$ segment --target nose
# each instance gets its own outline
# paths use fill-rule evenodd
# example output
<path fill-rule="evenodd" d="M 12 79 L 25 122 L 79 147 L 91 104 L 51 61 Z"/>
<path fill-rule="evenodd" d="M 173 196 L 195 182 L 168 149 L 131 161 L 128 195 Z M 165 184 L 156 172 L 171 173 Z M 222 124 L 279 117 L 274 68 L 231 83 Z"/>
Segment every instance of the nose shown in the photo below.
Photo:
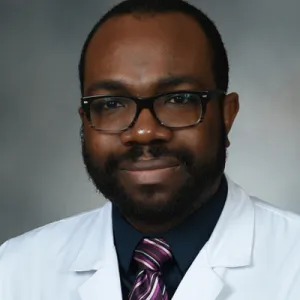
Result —
<path fill-rule="evenodd" d="M 173 134 L 171 129 L 165 127 L 159 123 L 148 109 L 143 109 L 140 113 L 138 118 L 133 127 L 130 128 L 121 134 L 121 140 L 124 145 L 132 145 L 137 144 L 144 145 L 148 145 L 156 143 L 160 143 L 169 142 L 171 139 Z"/>

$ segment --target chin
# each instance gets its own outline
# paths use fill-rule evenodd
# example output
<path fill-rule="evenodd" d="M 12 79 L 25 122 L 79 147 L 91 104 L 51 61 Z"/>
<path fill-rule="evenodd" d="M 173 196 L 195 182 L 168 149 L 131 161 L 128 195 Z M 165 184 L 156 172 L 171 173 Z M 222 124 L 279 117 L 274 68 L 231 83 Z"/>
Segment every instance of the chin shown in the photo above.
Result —
<path fill-rule="evenodd" d="M 171 202 L 174 197 L 171 193 L 167 193 L 163 191 L 162 190 L 152 186 L 144 186 L 135 191 L 134 195 L 130 197 L 133 204 L 137 206 L 145 206 L 156 208 L 162 207 L 167 205 Z"/>

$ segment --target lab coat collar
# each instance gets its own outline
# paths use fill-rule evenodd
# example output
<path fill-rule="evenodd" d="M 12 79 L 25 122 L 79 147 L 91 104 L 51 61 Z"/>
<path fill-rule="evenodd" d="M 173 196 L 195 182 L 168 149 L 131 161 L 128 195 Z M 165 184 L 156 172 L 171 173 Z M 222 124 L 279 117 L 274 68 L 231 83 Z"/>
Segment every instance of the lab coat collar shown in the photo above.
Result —
<path fill-rule="evenodd" d="M 251 264 L 252 253 L 254 238 L 254 204 L 250 198 L 243 189 L 232 181 L 231 181 L 227 175 L 228 187 L 228 196 L 222 213 L 211 237 L 207 243 L 206 248 L 208 260 L 211 267 L 243 267 Z"/>
<path fill-rule="evenodd" d="M 96 216 L 90 223 L 86 230 L 86 236 L 82 243 L 80 243 L 78 249 L 72 249 L 77 252 L 76 258 L 74 260 L 70 265 L 70 271 L 81 272 L 91 271 L 95 271 L 101 269 L 111 261 L 116 261 L 116 254 L 114 245 L 112 225 L 112 206 L 110 202 L 107 202 L 103 207 L 99 209 Z M 75 232 L 74 239 L 78 238 L 77 237 Z M 75 245 L 78 243 L 74 243 Z"/>
<path fill-rule="evenodd" d="M 240 267 L 249 265 L 251 262 L 254 231 L 254 208 L 251 200 L 242 189 L 227 178 L 228 182 L 228 194 L 225 206 L 219 220 L 211 237 L 207 243 L 200 252 L 188 270 L 180 284 L 173 298 L 175 300 L 185 300 L 187 295 L 193 295 L 193 299 L 203 298 L 209 300 L 216 300 L 218 296 L 223 291 L 225 284 L 222 279 L 222 275 L 225 271 L 227 267 Z M 108 203 L 88 222 L 88 226 L 79 235 L 79 239 L 75 232 L 70 243 L 73 247 L 69 249 L 71 257 L 76 257 L 70 267 L 71 271 L 75 271 L 78 275 L 82 272 L 92 274 L 78 289 L 78 292 L 81 300 L 96 300 L 100 298 L 122 300 L 121 287 L 117 256 L 113 241 L 112 218 L 112 205 Z M 81 238 L 86 235 L 85 239 Z"/>

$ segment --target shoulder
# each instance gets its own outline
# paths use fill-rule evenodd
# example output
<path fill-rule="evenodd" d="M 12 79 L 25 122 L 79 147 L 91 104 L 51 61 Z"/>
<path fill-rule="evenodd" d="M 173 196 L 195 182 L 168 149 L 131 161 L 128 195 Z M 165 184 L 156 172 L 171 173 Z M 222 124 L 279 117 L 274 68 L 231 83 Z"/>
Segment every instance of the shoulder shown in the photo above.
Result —
<path fill-rule="evenodd" d="M 110 214 L 112 206 L 108 203 L 101 208 L 55 222 L 33 230 L 22 235 L 11 239 L 5 242 L 0 248 L 0 299 L 32 299 L 32 290 L 36 289 L 37 294 L 48 287 L 52 288 L 62 284 L 66 281 L 65 275 L 75 270 L 74 267 L 80 270 L 82 261 L 84 262 L 83 266 L 88 266 L 89 269 L 94 266 L 94 262 L 98 259 L 98 255 L 108 242 L 108 238 L 105 239 L 105 235 L 111 235 L 110 225 L 111 221 Z"/>
<path fill-rule="evenodd" d="M 254 214 L 254 220 L 256 225 L 263 225 L 267 228 L 274 228 L 279 229 L 279 227 L 285 228 L 285 230 L 292 231 L 296 231 L 300 230 L 300 215 L 284 209 L 277 207 L 272 204 L 262 200 L 254 196 L 252 196 L 240 186 L 227 177 L 228 185 L 228 199 L 231 199 L 232 207 L 240 205 L 244 209 L 250 209 Z"/>
<path fill-rule="evenodd" d="M 255 214 L 257 222 L 266 222 L 271 225 L 276 227 L 278 230 L 281 226 L 282 229 L 296 231 L 300 230 L 300 215 L 287 210 L 282 209 L 264 201 L 255 197 L 250 197 L 251 200 L 254 206 Z"/>
<path fill-rule="evenodd" d="M 300 260 L 299 256 L 300 250 L 300 216 L 294 213 L 277 207 L 254 197 L 250 197 L 254 206 L 254 248 L 257 252 L 255 253 L 263 253 L 263 257 L 265 257 L 266 262 L 272 262 L 273 265 L 276 261 L 276 266 L 281 266 L 283 274 L 297 274 L 298 282 L 300 279 Z"/>
<path fill-rule="evenodd" d="M 70 245 L 73 247 L 79 246 L 82 242 L 90 228 L 93 228 L 99 218 L 101 218 L 101 212 L 107 209 L 107 204 L 104 207 L 91 211 L 83 213 L 64 219 L 46 225 L 35 229 L 6 241 L 0 248 L 0 272 L 4 264 L 5 265 L 10 265 L 17 264 L 18 260 L 30 259 L 34 259 L 34 255 L 36 255 L 35 259 L 39 258 L 42 256 L 56 256 L 60 253 L 64 252 L 64 249 Z"/>
<path fill-rule="evenodd" d="M 248 233 L 252 232 L 254 240 L 254 247 L 269 249 L 271 253 L 282 257 L 289 252 L 293 251 L 300 252 L 300 241 L 299 237 L 300 231 L 300 215 L 297 214 L 290 211 L 279 208 L 274 205 L 257 198 L 249 195 L 243 188 L 228 179 L 229 185 L 229 199 L 231 199 L 231 209 L 235 211 L 235 216 L 241 220 L 241 224 L 248 224 L 248 227 L 253 228 Z"/>
<path fill-rule="evenodd" d="M 300 216 L 292 212 L 281 209 L 259 199 L 251 197 L 254 205 L 254 225 L 254 246 L 253 259 L 257 264 L 267 266 L 266 270 L 270 273 L 269 278 L 274 275 L 274 281 L 277 281 L 278 290 L 284 290 L 289 294 L 299 294 L 300 280 L 300 238 Z M 297 299 L 295 296 L 288 299 Z"/>

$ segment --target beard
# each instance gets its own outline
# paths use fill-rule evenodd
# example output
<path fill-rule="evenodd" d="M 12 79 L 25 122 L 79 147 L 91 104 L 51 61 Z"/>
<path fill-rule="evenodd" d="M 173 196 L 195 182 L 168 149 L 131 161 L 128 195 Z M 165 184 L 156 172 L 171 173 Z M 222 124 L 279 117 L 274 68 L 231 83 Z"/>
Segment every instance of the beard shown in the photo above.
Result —
<path fill-rule="evenodd" d="M 140 201 L 133 195 L 129 194 L 116 175 L 118 167 L 123 160 L 130 160 L 134 161 L 143 155 L 145 147 L 138 145 L 133 145 L 125 154 L 118 156 L 111 154 L 104 163 L 98 158 L 92 156 L 88 151 L 86 146 L 82 127 L 81 131 L 82 157 L 89 177 L 99 192 L 116 206 L 124 217 L 131 220 L 135 220 L 150 225 L 160 224 L 169 220 L 179 219 L 192 213 L 208 201 L 212 195 L 212 190 L 221 178 L 224 172 L 227 154 L 226 149 L 226 135 L 224 123 L 222 123 L 219 141 L 215 153 L 208 158 L 199 156 L 197 158 L 188 148 L 174 149 L 168 149 L 164 144 L 150 145 L 146 147 L 148 151 L 155 159 L 163 156 L 174 157 L 181 163 L 188 175 L 184 183 L 173 193 L 172 198 L 167 201 L 151 201 L 158 189 L 152 186 L 144 186 L 139 189 L 139 193 L 149 201 Z"/>

